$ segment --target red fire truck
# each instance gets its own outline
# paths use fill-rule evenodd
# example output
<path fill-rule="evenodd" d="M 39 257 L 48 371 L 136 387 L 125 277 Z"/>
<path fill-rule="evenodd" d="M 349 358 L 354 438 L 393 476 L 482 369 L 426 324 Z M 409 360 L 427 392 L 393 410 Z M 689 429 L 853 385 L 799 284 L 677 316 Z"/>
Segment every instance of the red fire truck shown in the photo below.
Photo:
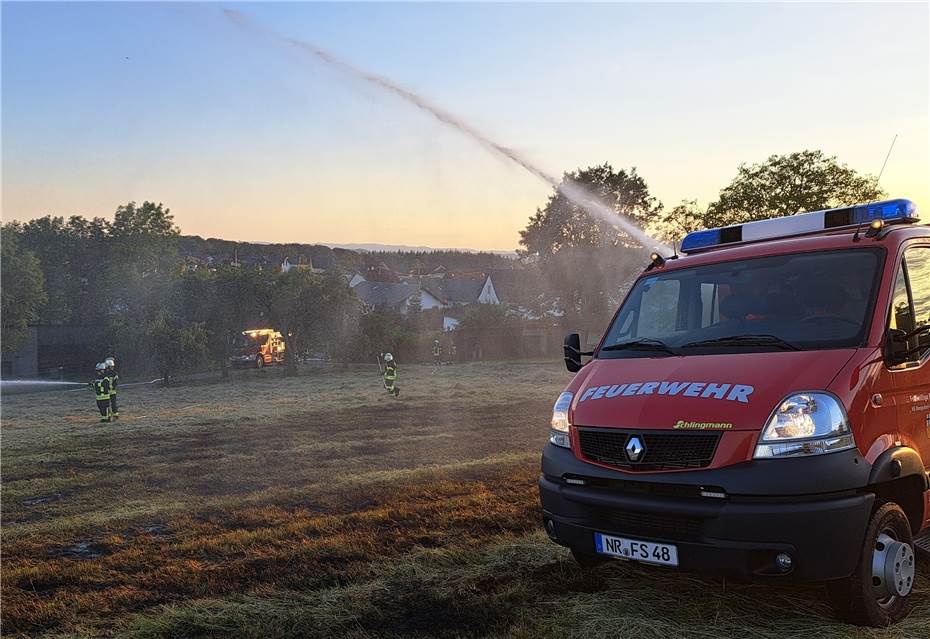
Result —
<path fill-rule="evenodd" d="M 544 449 L 539 486 L 546 532 L 585 566 L 619 558 L 750 580 L 823 582 L 838 616 L 860 625 L 884 626 L 904 616 L 915 577 L 915 553 L 930 548 L 930 226 L 918 226 L 915 206 L 907 200 L 893 200 L 693 232 L 681 242 L 682 257 L 653 254 L 593 352 L 583 352 L 577 333 L 566 337 L 565 362 L 576 375 L 554 404 L 549 443 Z"/>
<path fill-rule="evenodd" d="M 285 342 L 281 333 L 273 329 L 265 328 L 243 331 L 235 346 L 238 353 L 230 357 L 230 364 L 235 367 L 251 367 L 262 368 L 267 365 L 284 363 L 285 353 Z"/>

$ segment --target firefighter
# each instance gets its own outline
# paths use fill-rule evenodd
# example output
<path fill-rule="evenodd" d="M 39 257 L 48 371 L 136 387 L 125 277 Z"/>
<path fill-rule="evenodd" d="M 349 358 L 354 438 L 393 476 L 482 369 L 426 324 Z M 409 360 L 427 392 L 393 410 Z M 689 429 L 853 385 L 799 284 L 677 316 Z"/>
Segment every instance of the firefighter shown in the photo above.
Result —
<path fill-rule="evenodd" d="M 118 419 L 119 415 L 117 405 L 117 388 L 119 380 L 119 376 L 115 368 L 115 359 L 112 357 L 107 357 L 104 362 L 106 365 L 106 374 L 110 381 L 110 409 L 112 419 Z"/>
<path fill-rule="evenodd" d="M 434 363 L 434 371 L 438 369 L 441 365 L 442 348 L 439 340 L 437 339 L 433 341 L 432 352 Z"/>
<path fill-rule="evenodd" d="M 384 387 L 390 396 L 391 395 L 395 398 L 399 396 L 399 388 L 396 384 L 397 370 L 396 363 L 391 353 L 385 353 L 383 357 L 384 363 L 384 371 L 383 373 Z"/>
<path fill-rule="evenodd" d="M 454 341 L 450 343 L 449 350 L 449 363 L 452 364 L 456 363 L 457 357 L 457 348 Z"/>
<path fill-rule="evenodd" d="M 102 362 L 96 365 L 96 378 L 89 384 L 94 390 L 97 406 L 101 416 L 99 422 L 111 422 L 110 409 L 110 392 L 111 388 L 110 381 L 106 373 L 106 364 Z"/>

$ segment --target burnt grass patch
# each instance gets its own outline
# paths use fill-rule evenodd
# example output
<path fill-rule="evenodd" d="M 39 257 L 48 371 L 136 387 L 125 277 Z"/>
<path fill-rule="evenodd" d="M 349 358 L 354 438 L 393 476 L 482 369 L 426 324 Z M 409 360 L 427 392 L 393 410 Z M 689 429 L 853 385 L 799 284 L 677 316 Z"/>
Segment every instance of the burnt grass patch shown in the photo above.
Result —
<path fill-rule="evenodd" d="M 428 482 L 393 483 L 347 491 L 330 511 L 273 505 L 185 515 L 163 524 L 154 535 L 138 527 L 53 547 L 38 539 L 16 540 L 4 546 L 4 629 L 9 632 L 82 631 L 107 627 L 123 615 L 173 601 L 232 594 L 267 587 L 305 590 L 343 585 L 366 574 L 381 561 L 424 547 L 476 547 L 495 535 L 520 535 L 538 525 L 534 469 L 496 468 L 480 479 L 438 475 Z M 430 606 L 411 593 L 394 606 L 397 624 L 428 623 Z M 469 615 L 449 601 L 448 614 Z M 414 606 L 412 614 L 400 612 Z"/>

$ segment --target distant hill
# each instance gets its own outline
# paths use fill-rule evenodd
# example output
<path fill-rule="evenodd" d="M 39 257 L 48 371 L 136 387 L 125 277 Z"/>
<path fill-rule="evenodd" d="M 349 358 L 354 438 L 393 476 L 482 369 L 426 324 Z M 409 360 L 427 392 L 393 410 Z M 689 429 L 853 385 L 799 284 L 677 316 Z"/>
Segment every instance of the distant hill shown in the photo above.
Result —
<path fill-rule="evenodd" d="M 340 244 L 332 243 L 325 243 L 325 246 L 365 252 L 450 252 L 477 253 L 489 253 L 506 257 L 511 257 L 515 258 L 517 255 L 516 251 L 510 250 L 486 250 L 450 247 L 438 248 L 426 246 L 399 245 L 370 243 L 344 243 Z"/>
<path fill-rule="evenodd" d="M 371 244 L 328 245 L 322 244 L 239 242 L 214 238 L 205 239 L 198 236 L 181 236 L 178 240 L 178 249 L 181 256 L 223 264 L 232 262 L 236 259 L 244 266 L 262 265 L 265 269 L 277 267 L 288 256 L 294 263 L 302 258 L 304 262 L 311 261 L 315 267 L 327 269 L 336 266 L 347 271 L 361 271 L 372 265 L 383 263 L 397 273 L 428 272 L 441 266 L 449 270 L 483 271 L 511 267 L 516 256 L 515 252 L 481 252 L 458 249 L 434 249 L 429 247 Z"/>

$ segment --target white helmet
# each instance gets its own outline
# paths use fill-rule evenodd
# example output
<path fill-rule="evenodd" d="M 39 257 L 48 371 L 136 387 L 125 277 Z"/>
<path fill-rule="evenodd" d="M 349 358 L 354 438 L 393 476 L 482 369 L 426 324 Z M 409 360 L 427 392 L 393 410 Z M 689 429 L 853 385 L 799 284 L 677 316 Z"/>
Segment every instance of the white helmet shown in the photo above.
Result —
<path fill-rule="evenodd" d="M 96 370 L 98 371 L 102 371 L 106 370 L 107 366 L 104 362 L 101 362 L 96 364 Z"/>
<path fill-rule="evenodd" d="M 108 368 L 115 368 L 115 361 L 113 357 L 109 357 L 104 360 L 104 362 Z"/>
<path fill-rule="evenodd" d="M 393 361 L 393 355 L 390 353 L 385 353 L 384 357 L 384 361 L 389 362 Z"/>

